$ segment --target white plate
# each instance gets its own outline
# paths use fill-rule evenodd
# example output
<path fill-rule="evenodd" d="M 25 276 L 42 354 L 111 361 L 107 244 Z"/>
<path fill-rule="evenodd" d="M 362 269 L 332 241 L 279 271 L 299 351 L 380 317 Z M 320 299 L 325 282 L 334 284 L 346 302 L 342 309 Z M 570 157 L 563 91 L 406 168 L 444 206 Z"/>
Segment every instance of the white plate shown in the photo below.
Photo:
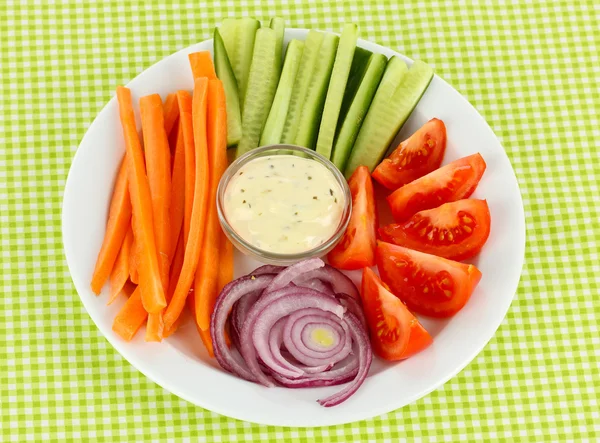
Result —
<path fill-rule="evenodd" d="M 433 345 L 418 355 L 398 364 L 389 364 L 375 359 L 368 378 L 355 395 L 339 406 L 324 409 L 315 400 L 328 395 L 341 387 L 301 389 L 267 388 L 239 379 L 220 369 L 215 360 L 208 357 L 192 324 L 182 326 L 177 334 L 161 343 L 145 343 L 143 330 L 128 344 L 111 331 L 112 320 L 124 302 L 122 298 L 107 308 L 107 289 L 96 298 L 89 286 L 95 262 L 104 234 L 109 202 L 118 166 L 125 152 L 116 99 L 112 99 L 93 122 L 83 139 L 73 161 L 65 188 L 63 208 L 63 238 L 67 261 L 75 286 L 86 309 L 104 336 L 132 365 L 165 389 L 195 404 L 227 416 L 262 424 L 286 426 L 319 426 L 343 424 L 383 414 L 411 403 L 440 386 L 460 371 L 481 351 L 500 325 L 516 291 L 524 258 L 525 230 L 523 206 L 516 178 L 505 152 L 487 123 L 461 95 L 440 78 L 436 76 L 401 132 L 400 137 L 408 136 L 432 117 L 444 120 L 448 131 L 448 143 L 444 163 L 479 151 L 487 163 L 487 169 L 473 197 L 487 199 L 492 215 L 491 235 L 481 254 L 473 261 L 483 273 L 483 278 L 467 305 L 453 318 L 443 321 L 423 320 L 425 326 L 434 337 Z M 158 93 L 164 96 L 178 89 L 192 89 L 192 81 L 187 54 L 201 50 L 212 50 L 212 40 L 207 40 L 175 53 L 146 70 L 129 83 L 135 103 L 144 95 Z M 259 264 L 237 254 L 235 264 L 236 276 L 249 272 Z M 401 54 L 361 39 L 358 46 L 390 56 Z M 307 30 L 287 29 L 285 39 L 305 38 Z M 410 64 L 410 59 L 400 56 Z"/>

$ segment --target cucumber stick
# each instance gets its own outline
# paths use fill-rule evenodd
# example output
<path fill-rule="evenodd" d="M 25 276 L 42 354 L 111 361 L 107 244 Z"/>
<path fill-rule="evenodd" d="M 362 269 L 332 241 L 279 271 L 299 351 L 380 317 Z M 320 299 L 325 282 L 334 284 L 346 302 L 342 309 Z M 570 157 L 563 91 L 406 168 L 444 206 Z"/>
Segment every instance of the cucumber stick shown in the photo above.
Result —
<path fill-rule="evenodd" d="M 241 122 L 241 115 L 237 83 L 233 72 L 225 45 L 220 33 L 219 28 L 215 28 L 214 35 L 214 53 L 215 67 L 218 78 L 222 81 L 225 92 L 227 113 L 227 143 L 228 147 L 233 146 L 238 144 L 240 140 L 242 131 Z"/>
<path fill-rule="evenodd" d="M 271 106 L 279 78 L 276 69 L 276 58 L 281 55 L 277 53 L 277 34 L 275 30 L 268 28 L 260 28 L 257 32 L 248 80 L 247 96 L 243 106 L 242 121 L 242 136 L 235 155 L 239 156 L 257 147 L 259 143 L 260 136 Z"/>
<path fill-rule="evenodd" d="M 391 58 L 386 71 L 362 126 L 344 172 L 346 177 L 350 176 L 359 165 L 366 165 L 371 172 L 382 159 L 389 145 L 411 113 L 427 88 L 433 76 L 433 70 L 423 62 L 417 60 L 406 73 L 406 65 L 396 57 Z M 400 64 L 404 67 L 398 70 Z M 394 83 L 398 84 L 392 89 Z"/>
<path fill-rule="evenodd" d="M 341 107 L 337 125 L 336 134 L 338 133 L 353 100 L 360 86 L 371 59 L 372 52 L 356 46 L 348 80 Z M 387 62 L 387 58 L 383 59 Z"/>
<path fill-rule="evenodd" d="M 325 101 L 320 124 L 316 146 L 316 151 L 327 158 L 331 157 L 336 129 L 340 113 L 342 103 L 352 64 L 358 36 L 358 30 L 356 25 L 352 24 L 346 24 L 343 29 L 337 50 Z"/>
<path fill-rule="evenodd" d="M 344 171 L 345 166 L 357 136 L 370 106 L 386 67 L 387 59 L 383 54 L 370 54 L 366 63 L 360 69 L 356 69 L 351 75 L 347 89 L 347 95 L 344 99 L 347 110 L 342 118 L 341 125 L 339 124 L 331 160 L 340 171 Z"/>
<path fill-rule="evenodd" d="M 304 48 L 297 75 L 295 79 L 287 115 L 281 139 L 281 143 L 294 144 L 300 119 L 300 115 L 303 108 L 307 90 L 314 70 L 319 61 L 320 48 L 324 38 L 324 34 L 314 30 L 310 30 L 304 43 Z"/>
<path fill-rule="evenodd" d="M 336 53 L 339 41 L 339 36 L 327 32 L 324 37 L 319 51 L 318 62 L 312 75 L 307 89 L 305 101 L 300 115 L 299 124 L 295 140 L 295 145 L 306 147 L 310 149 L 315 149 L 315 145 L 327 92 L 330 81 Z"/>
<path fill-rule="evenodd" d="M 237 26 L 240 19 L 226 18 L 222 22 L 218 29 L 222 39 L 230 61 L 233 68 L 233 61 L 236 57 L 237 52 L 236 37 Z"/>
<path fill-rule="evenodd" d="M 288 45 L 281 75 L 276 92 L 266 123 L 262 132 L 259 145 L 262 146 L 280 143 L 293 89 L 304 47 L 304 42 L 299 40 L 292 40 Z"/>
<path fill-rule="evenodd" d="M 253 56 L 253 50 L 255 42 L 255 36 L 257 31 L 260 27 L 260 21 L 247 17 L 238 20 L 236 24 L 235 37 L 235 57 L 231 60 L 233 69 L 238 85 L 240 104 L 243 108 L 248 81 L 250 67 Z"/>
<path fill-rule="evenodd" d="M 280 18 L 272 18 L 269 27 L 276 31 L 277 47 L 276 52 L 278 55 L 276 58 L 276 69 L 278 77 L 281 75 L 282 66 L 283 62 L 283 41 L 285 29 L 285 21 Z"/>

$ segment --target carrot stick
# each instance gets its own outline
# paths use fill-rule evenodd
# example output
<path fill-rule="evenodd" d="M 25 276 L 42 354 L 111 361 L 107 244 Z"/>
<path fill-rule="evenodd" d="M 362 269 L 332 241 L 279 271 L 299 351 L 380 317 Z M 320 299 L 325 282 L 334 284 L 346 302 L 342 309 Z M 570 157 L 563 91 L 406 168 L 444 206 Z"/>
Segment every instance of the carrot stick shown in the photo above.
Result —
<path fill-rule="evenodd" d="M 131 245 L 133 241 L 133 232 L 131 228 L 127 232 L 116 261 L 110 277 L 110 297 L 107 305 L 110 305 L 120 293 L 129 277 L 129 261 Z"/>
<path fill-rule="evenodd" d="M 220 293 L 226 284 L 227 284 L 233 280 L 234 268 L 233 257 L 234 249 L 232 244 L 223 232 L 220 233 L 220 244 L 219 248 L 220 252 L 220 258 L 218 282 L 218 293 Z"/>
<path fill-rule="evenodd" d="M 109 277 L 119 253 L 121 246 L 129 228 L 132 210 L 127 178 L 129 169 L 127 157 L 127 154 L 121 164 L 117 177 L 110 205 L 106 233 L 97 260 L 91 282 L 91 288 L 95 294 L 99 294 L 104 284 Z"/>
<path fill-rule="evenodd" d="M 187 242 L 192 218 L 192 212 L 194 199 L 195 177 L 195 149 L 193 141 L 193 133 L 187 139 L 187 144 L 182 134 L 184 149 L 185 176 L 184 183 L 184 214 L 183 229 L 184 235 L 183 239 L 186 246 Z"/>
<path fill-rule="evenodd" d="M 163 106 L 164 121 L 164 125 L 165 131 L 168 137 L 170 135 L 175 126 L 176 121 L 179 116 L 179 110 L 176 93 L 172 93 L 167 96 Z"/>
<path fill-rule="evenodd" d="M 128 179 L 133 213 L 135 214 L 136 222 L 133 227 L 141 245 L 141 254 L 142 258 L 139 269 L 140 290 L 143 305 L 147 312 L 153 313 L 158 312 L 166 306 L 166 302 L 158 265 L 156 242 L 154 236 L 154 224 L 152 210 L 152 203 L 149 186 L 146 176 L 146 170 L 141 145 L 136 129 L 130 89 L 118 86 L 117 91 L 120 113 L 126 144 L 129 175 Z"/>
<path fill-rule="evenodd" d="M 192 53 L 188 56 L 194 80 L 200 77 L 206 77 L 209 79 L 213 79 L 217 78 L 211 55 L 209 51 L 201 51 L 199 52 Z"/>
<path fill-rule="evenodd" d="M 169 255 L 171 251 L 170 210 L 171 187 L 170 152 L 167 135 L 164 128 L 163 104 L 160 97 L 157 93 L 140 98 L 140 106 L 147 172 L 151 198 L 154 226 L 154 233 L 158 256 L 158 263 L 164 290 L 168 287 L 169 261 Z"/>
<path fill-rule="evenodd" d="M 221 230 L 218 218 L 216 203 L 216 194 L 219 181 L 227 166 L 227 122 L 225 94 L 221 81 L 217 79 L 209 80 L 208 94 L 207 134 L 208 146 L 209 174 L 210 174 L 208 200 L 210 204 L 207 210 L 207 221 L 200 260 L 195 278 L 195 302 L 196 320 L 200 329 L 205 331 L 209 328 L 211 315 L 217 295 L 219 267 L 219 247 Z"/>
<path fill-rule="evenodd" d="M 207 105 L 208 79 L 201 77 L 195 81 L 193 101 L 186 91 L 178 91 L 178 97 L 180 104 L 180 117 L 183 127 L 184 143 L 191 143 L 193 138 L 195 149 L 195 175 L 194 198 L 190 228 L 186 245 L 182 270 L 173 296 L 164 314 L 165 329 L 170 330 L 182 311 L 190 288 L 192 284 L 198 263 L 203 239 L 206 214 L 209 179 L 207 145 L 206 123 Z"/>
<path fill-rule="evenodd" d="M 164 292 L 168 289 L 169 266 L 170 262 L 169 255 L 171 251 L 170 209 L 171 189 L 171 167 L 170 150 L 165 125 L 162 100 L 157 93 L 140 98 L 140 107 L 146 159 L 147 173 L 152 201 L 155 240 L 157 248 L 159 269 Z M 163 328 L 162 312 L 149 313 L 146 334 L 146 341 L 161 341 Z"/>
<path fill-rule="evenodd" d="M 176 248 L 183 222 L 185 207 L 185 153 L 181 125 L 179 125 L 178 132 L 180 133 L 177 139 L 174 156 L 171 180 L 172 185 L 171 190 L 170 220 L 171 224 L 170 237 L 170 244 L 171 248 L 169 253 L 169 257 L 171 261 Z M 191 208 L 190 210 L 190 219 L 191 217 Z"/>
<path fill-rule="evenodd" d="M 141 291 L 139 286 L 138 286 L 114 319 L 112 330 L 125 340 L 130 341 L 139 329 L 146 319 L 147 315 L 148 315 L 141 302 Z"/>

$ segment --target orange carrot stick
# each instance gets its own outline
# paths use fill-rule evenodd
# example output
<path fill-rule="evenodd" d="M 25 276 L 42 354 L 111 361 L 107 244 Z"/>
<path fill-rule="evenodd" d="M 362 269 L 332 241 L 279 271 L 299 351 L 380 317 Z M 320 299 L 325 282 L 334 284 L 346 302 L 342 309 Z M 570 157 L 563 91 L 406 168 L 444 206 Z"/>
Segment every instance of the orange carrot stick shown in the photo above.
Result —
<path fill-rule="evenodd" d="M 133 232 L 131 228 L 127 232 L 110 277 L 110 297 L 107 305 L 110 305 L 120 293 L 129 277 L 129 261 L 131 245 L 133 241 Z"/>
<path fill-rule="evenodd" d="M 158 264 L 164 291 L 168 289 L 169 266 L 170 262 L 169 255 L 171 251 L 170 207 L 171 191 L 171 167 L 170 150 L 165 125 L 162 100 L 157 93 L 140 98 L 140 107 L 146 159 L 147 173 L 152 201 L 155 239 L 158 253 Z M 163 328 L 162 312 L 149 313 L 146 334 L 146 341 L 161 341 Z"/>
<path fill-rule="evenodd" d="M 128 164 L 128 156 L 126 155 L 120 167 L 117 177 L 110 205 L 105 237 L 98 256 L 91 282 L 91 288 L 95 294 L 99 294 L 104 284 L 109 277 L 112 270 L 129 227 L 132 210 L 127 178 L 129 169 Z"/>
<path fill-rule="evenodd" d="M 171 202 L 169 215 L 171 224 L 170 237 L 170 245 L 171 247 L 169 255 L 171 262 L 173 261 L 173 255 L 175 251 L 183 222 L 185 207 L 185 153 L 181 125 L 179 125 L 178 132 L 180 133 L 177 139 L 174 155 L 171 183 Z M 191 217 L 191 208 L 190 210 L 190 219 Z"/>
<path fill-rule="evenodd" d="M 147 312 L 153 313 L 158 312 L 166 306 L 166 302 L 158 265 L 156 242 L 154 236 L 154 224 L 152 210 L 152 203 L 149 186 L 146 176 L 146 168 L 139 138 L 136 129 L 130 89 L 118 86 L 117 91 L 120 113 L 126 144 L 129 174 L 128 178 L 133 212 L 135 214 L 136 222 L 133 227 L 141 245 L 141 255 L 143 259 L 140 264 L 139 275 L 143 305 Z"/>
<path fill-rule="evenodd" d="M 187 242 L 192 218 L 192 213 L 194 198 L 195 179 L 196 175 L 195 166 L 195 147 L 193 141 L 193 130 L 192 133 L 187 139 L 187 144 L 184 137 L 182 136 L 184 147 L 185 178 L 184 183 L 185 190 L 184 195 L 184 214 L 183 229 L 184 235 L 183 239 L 186 246 Z"/>
<path fill-rule="evenodd" d="M 164 127 L 164 121 L 162 101 L 158 93 L 140 98 L 140 106 L 147 172 L 151 198 L 154 226 L 154 233 L 158 256 L 158 263 L 164 290 L 168 287 L 169 255 L 171 251 L 170 209 L 171 189 L 170 151 L 167 137 Z"/>
<path fill-rule="evenodd" d="M 220 293 L 226 284 L 227 284 L 233 280 L 234 268 L 233 258 L 234 250 L 233 244 L 229 240 L 223 232 L 220 233 L 220 244 L 219 248 L 220 252 L 219 259 L 220 257 L 218 281 L 218 293 Z"/>
<path fill-rule="evenodd" d="M 190 229 L 186 246 L 181 274 L 172 298 L 164 314 L 165 329 L 170 330 L 182 311 L 190 288 L 192 284 L 198 263 L 203 240 L 206 214 L 209 179 L 206 126 L 208 79 L 201 77 L 195 81 L 193 101 L 186 91 L 178 91 L 178 97 L 180 104 L 180 117 L 183 127 L 184 143 L 191 143 L 190 137 L 192 137 L 195 148 L 195 176 L 194 199 Z"/>
<path fill-rule="evenodd" d="M 214 79 L 217 78 L 211 55 L 209 51 L 201 51 L 199 52 L 192 53 L 188 56 L 194 80 L 200 77 L 206 77 L 210 79 Z"/>
<path fill-rule="evenodd" d="M 216 194 L 219 181 L 227 166 L 227 122 L 225 94 L 221 81 L 217 79 L 209 80 L 208 96 L 207 133 L 210 182 L 208 197 L 209 205 L 207 211 L 207 221 L 200 260 L 195 278 L 195 302 L 196 320 L 200 329 L 206 331 L 209 327 L 211 314 L 217 297 L 219 266 L 219 247 L 221 230 L 218 218 L 216 203 Z"/>
<path fill-rule="evenodd" d="M 172 93 L 167 96 L 163 106 L 164 122 L 165 131 L 168 137 L 171 133 L 175 126 L 176 121 L 179 116 L 179 110 L 176 93 Z"/>
<path fill-rule="evenodd" d="M 141 302 L 141 291 L 139 286 L 138 286 L 114 319 L 112 330 L 125 340 L 130 341 L 134 336 L 146 319 L 148 315 Z"/>

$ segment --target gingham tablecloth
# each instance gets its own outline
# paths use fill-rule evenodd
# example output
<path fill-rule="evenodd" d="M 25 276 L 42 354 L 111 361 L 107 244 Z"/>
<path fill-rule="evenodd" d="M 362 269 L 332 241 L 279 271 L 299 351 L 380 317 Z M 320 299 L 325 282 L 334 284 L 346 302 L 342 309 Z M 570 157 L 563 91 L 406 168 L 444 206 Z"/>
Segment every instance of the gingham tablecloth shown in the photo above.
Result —
<path fill-rule="evenodd" d="M 300 5 L 277 1 L 182 1 L 167 5 L 150 2 L 80 2 L 2 0 L 0 7 L 0 236 L 1 243 L 0 362 L 1 437 L 3 441 L 163 441 L 168 439 L 202 441 L 401 441 L 419 439 L 430 441 L 597 441 L 600 437 L 600 337 L 599 253 L 600 34 L 600 6 L 596 0 L 560 2 L 532 1 L 499 2 L 415 1 L 410 4 L 393 1 L 313 1 Z M 426 61 L 477 108 L 498 135 L 514 166 L 523 196 L 527 225 L 527 251 L 520 286 L 508 315 L 490 343 L 467 368 L 435 392 L 409 406 L 373 419 L 334 428 L 292 429 L 254 425 L 220 416 L 175 397 L 143 376 L 109 345 L 87 315 L 74 289 L 63 254 L 61 238 L 61 199 L 69 164 L 84 133 L 119 84 L 123 84 L 165 56 L 208 37 L 223 17 L 245 14 L 264 20 L 276 15 L 285 18 L 288 26 L 339 31 L 343 22 L 358 23 L 361 37 Z"/>

